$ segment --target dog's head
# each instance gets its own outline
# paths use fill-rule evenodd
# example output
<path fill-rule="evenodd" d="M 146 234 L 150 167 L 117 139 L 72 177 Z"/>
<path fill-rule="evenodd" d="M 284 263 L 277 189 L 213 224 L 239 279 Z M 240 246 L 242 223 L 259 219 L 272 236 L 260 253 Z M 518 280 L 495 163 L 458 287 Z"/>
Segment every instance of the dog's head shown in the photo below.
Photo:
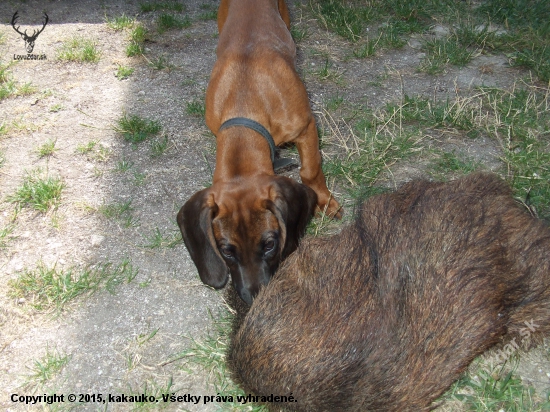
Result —
<path fill-rule="evenodd" d="M 211 187 L 198 192 L 189 199 L 179 211 L 177 219 L 186 246 L 199 272 L 200 278 L 204 283 L 217 289 L 224 287 L 230 272 L 235 289 L 241 298 L 250 305 L 262 285 L 267 284 L 282 260 L 295 250 L 309 220 L 314 213 L 317 197 L 313 190 L 286 177 L 278 176 L 261 176 L 258 177 L 215 184 Z"/>

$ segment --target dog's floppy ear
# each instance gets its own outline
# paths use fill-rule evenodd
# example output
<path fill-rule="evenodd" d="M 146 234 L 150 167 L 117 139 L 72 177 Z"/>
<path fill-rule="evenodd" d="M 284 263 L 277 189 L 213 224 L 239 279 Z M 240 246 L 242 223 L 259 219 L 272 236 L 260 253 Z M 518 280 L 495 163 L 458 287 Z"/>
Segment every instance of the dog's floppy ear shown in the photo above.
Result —
<path fill-rule="evenodd" d="M 289 178 L 282 176 L 277 176 L 275 181 L 270 188 L 270 197 L 266 203 L 266 208 L 270 210 L 277 218 L 281 229 L 281 244 L 283 248 L 281 252 L 281 258 L 284 259 L 298 247 L 299 240 L 303 235 L 307 225 L 314 213 L 317 202 L 317 195 L 312 189 Z"/>
<path fill-rule="evenodd" d="M 215 202 L 214 198 L 209 189 L 205 189 L 193 195 L 183 206 L 180 210 L 177 216 L 177 221 L 183 236 L 184 242 L 189 252 L 191 257 L 197 268 L 201 279 L 204 283 L 217 289 L 224 287 L 228 279 L 228 269 L 226 265 L 218 251 L 212 228 L 212 221 L 218 211 L 218 207 Z"/>

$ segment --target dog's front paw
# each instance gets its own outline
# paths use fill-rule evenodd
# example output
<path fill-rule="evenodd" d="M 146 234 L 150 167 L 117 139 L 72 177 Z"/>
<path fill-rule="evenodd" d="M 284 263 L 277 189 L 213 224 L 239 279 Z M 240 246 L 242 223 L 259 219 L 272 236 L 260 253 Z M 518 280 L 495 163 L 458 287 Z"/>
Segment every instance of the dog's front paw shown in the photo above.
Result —
<path fill-rule="evenodd" d="M 322 201 L 318 202 L 317 209 L 318 207 L 317 214 L 323 213 L 327 216 L 338 219 L 341 219 L 343 215 L 343 209 L 335 199 L 330 196 L 326 201 Z"/>

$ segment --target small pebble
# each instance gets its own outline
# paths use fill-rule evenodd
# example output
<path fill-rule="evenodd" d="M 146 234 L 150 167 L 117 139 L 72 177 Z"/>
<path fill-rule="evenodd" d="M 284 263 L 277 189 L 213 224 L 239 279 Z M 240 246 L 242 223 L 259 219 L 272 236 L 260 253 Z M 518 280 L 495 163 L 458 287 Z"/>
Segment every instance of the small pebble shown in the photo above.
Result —
<path fill-rule="evenodd" d="M 92 235 L 91 238 L 91 244 L 93 247 L 97 247 L 104 241 L 105 237 L 101 235 Z"/>

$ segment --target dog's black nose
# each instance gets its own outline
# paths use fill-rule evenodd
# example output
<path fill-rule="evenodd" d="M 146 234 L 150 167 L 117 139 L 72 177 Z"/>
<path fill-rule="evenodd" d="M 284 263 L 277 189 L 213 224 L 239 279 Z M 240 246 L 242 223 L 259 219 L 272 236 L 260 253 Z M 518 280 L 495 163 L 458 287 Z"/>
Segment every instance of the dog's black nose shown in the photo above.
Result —
<path fill-rule="evenodd" d="M 252 305 L 252 304 L 254 297 L 250 290 L 246 288 L 242 287 L 243 288 L 236 288 L 239 296 L 240 296 L 242 300 L 248 304 L 249 306 Z"/>

